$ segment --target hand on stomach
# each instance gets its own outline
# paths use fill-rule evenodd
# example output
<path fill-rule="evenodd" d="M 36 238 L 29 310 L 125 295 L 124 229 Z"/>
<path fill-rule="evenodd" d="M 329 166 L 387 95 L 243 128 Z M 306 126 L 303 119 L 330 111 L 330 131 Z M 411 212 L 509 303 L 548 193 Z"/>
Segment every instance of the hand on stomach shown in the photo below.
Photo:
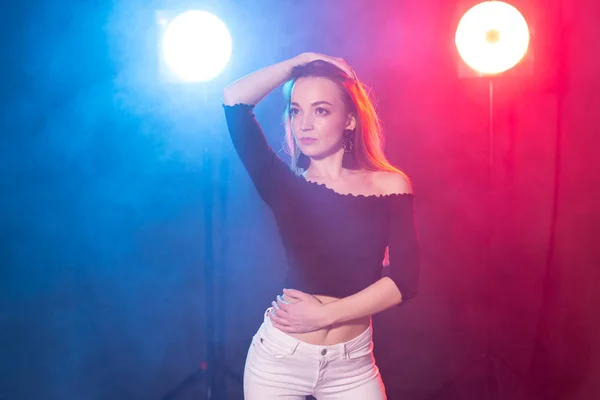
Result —
<path fill-rule="evenodd" d="M 364 317 L 364 318 L 333 325 L 314 331 L 306 333 L 286 333 L 297 339 L 307 343 L 319 345 L 331 345 L 346 342 L 358 336 L 366 330 L 371 324 L 371 317 Z M 326 304 L 339 300 L 338 298 L 320 295 L 314 295 L 321 303 Z M 285 295 L 282 296 L 285 302 L 292 303 L 298 301 Z"/>

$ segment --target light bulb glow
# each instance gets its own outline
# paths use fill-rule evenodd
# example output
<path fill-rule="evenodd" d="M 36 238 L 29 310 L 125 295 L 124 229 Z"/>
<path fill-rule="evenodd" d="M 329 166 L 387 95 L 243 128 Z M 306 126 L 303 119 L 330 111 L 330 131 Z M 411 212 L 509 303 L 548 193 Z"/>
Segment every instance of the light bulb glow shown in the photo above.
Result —
<path fill-rule="evenodd" d="M 483 74 L 496 74 L 504 72 L 512 68 L 523 59 L 529 47 L 530 37 L 528 24 L 522 14 L 513 6 L 501 1 L 486 1 L 473 7 L 464 14 L 458 25 L 455 38 L 455 43 L 460 56 L 469 67 Z"/>
<path fill-rule="evenodd" d="M 198 10 L 191 10 L 183 13 L 174 18 L 166 27 L 162 41 L 162 46 L 165 62 L 174 75 L 182 80 L 192 82 L 205 82 L 211 80 L 221 73 L 229 61 L 232 49 L 232 39 L 226 26 L 219 18 L 207 12 Z"/>

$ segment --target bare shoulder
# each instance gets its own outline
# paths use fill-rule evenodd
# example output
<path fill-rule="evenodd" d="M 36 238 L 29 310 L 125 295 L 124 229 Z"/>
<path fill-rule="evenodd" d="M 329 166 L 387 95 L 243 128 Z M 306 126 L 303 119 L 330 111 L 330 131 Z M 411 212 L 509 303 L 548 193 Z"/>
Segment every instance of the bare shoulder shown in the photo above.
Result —
<path fill-rule="evenodd" d="M 412 185 L 409 177 L 405 174 L 401 172 L 381 171 L 373 172 L 373 182 L 383 195 L 396 194 L 408 194 L 412 193 Z"/>

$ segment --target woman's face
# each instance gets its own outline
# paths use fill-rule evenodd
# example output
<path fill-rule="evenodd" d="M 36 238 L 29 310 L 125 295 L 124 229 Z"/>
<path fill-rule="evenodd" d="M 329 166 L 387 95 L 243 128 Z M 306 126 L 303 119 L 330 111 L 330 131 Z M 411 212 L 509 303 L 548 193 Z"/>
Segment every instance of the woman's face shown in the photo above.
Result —
<path fill-rule="evenodd" d="M 320 77 L 302 77 L 295 82 L 292 90 L 290 110 L 291 127 L 294 138 L 301 152 L 309 157 L 318 159 L 326 157 L 338 151 L 342 148 L 344 130 L 349 129 L 354 130 L 356 122 L 355 118 L 347 110 L 343 100 L 341 90 L 336 83 L 329 79 Z"/>

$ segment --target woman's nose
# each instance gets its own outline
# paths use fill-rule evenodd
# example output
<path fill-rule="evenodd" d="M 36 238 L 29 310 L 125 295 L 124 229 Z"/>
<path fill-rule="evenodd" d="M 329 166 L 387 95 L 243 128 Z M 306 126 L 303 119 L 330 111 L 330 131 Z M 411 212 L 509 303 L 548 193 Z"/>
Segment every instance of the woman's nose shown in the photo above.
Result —
<path fill-rule="evenodd" d="M 312 119 L 310 116 L 304 116 L 302 119 L 300 127 L 303 131 L 311 130 L 313 128 L 313 124 Z"/>

